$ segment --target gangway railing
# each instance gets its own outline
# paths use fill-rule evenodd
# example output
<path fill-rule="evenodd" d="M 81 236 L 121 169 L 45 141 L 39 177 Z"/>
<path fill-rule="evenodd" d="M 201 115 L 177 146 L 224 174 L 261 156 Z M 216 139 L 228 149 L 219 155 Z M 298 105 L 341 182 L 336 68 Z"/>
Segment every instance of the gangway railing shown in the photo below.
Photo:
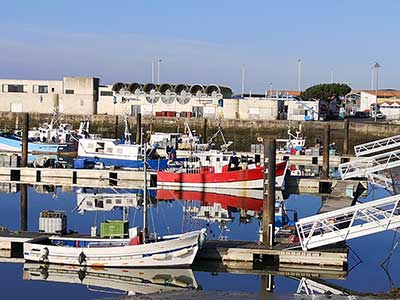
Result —
<path fill-rule="evenodd" d="M 339 171 L 342 179 L 358 178 L 367 177 L 368 174 L 371 173 L 382 171 L 400 166 L 400 148 L 398 150 L 380 154 L 370 157 L 365 157 L 345 163 L 339 165 Z"/>
<path fill-rule="evenodd" d="M 393 180 L 382 174 L 370 173 L 367 176 L 368 182 L 378 187 L 380 187 L 387 190 L 391 192 L 394 192 Z"/>
<path fill-rule="evenodd" d="M 400 135 L 396 135 L 398 136 L 394 136 L 387 138 L 378 140 L 362 144 L 354 146 L 355 155 L 358 157 L 374 154 L 391 149 L 399 148 L 400 150 Z"/>
<path fill-rule="evenodd" d="M 320 294 L 325 295 L 329 294 L 330 295 L 342 295 L 346 296 L 349 295 L 349 294 L 337 288 L 328 285 L 321 282 L 304 277 L 302 277 L 299 281 L 299 283 L 296 294 L 316 295 Z"/>
<path fill-rule="evenodd" d="M 296 224 L 296 229 L 299 237 L 301 248 L 305 251 L 315 248 L 335 243 L 384 231 L 395 229 L 400 227 L 400 214 L 399 207 L 400 195 L 396 195 L 349 207 L 300 219 Z"/>

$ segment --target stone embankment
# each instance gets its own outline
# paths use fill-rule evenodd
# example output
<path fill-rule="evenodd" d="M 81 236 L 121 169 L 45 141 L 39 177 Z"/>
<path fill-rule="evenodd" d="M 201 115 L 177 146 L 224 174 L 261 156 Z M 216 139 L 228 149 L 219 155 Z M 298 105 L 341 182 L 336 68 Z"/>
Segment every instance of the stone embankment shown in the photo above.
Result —
<path fill-rule="evenodd" d="M 321 121 L 304 122 L 280 120 L 270 121 L 257 120 L 251 121 L 228 119 L 230 120 L 223 120 L 192 118 L 183 118 L 147 117 L 142 117 L 142 122 L 146 129 L 161 132 L 182 132 L 186 121 L 188 122 L 191 128 L 201 135 L 205 134 L 209 138 L 216 132 L 218 123 L 222 127 L 226 139 L 234 142 L 233 148 L 239 151 L 249 151 L 251 144 L 257 142 L 257 137 L 268 136 L 273 136 L 279 138 L 286 138 L 288 127 L 292 128 L 293 133 L 301 122 L 303 132 L 307 138 L 307 145 L 312 146 L 318 138 L 322 138 L 324 126 L 329 123 L 331 127 L 331 141 L 336 143 L 338 152 L 341 152 L 344 134 L 343 125 L 343 121 L 319 122 Z M 121 136 L 124 131 L 124 116 L 104 115 L 62 115 L 62 121 L 73 124 L 74 128 L 78 128 L 80 121 L 84 119 L 90 120 L 91 126 L 91 132 L 95 132 L 101 134 L 105 137 L 110 137 Z M 394 135 L 400 134 L 400 125 L 396 124 L 350 121 L 350 148 L 357 144 Z M 22 113 L 0 112 L 0 128 L 21 128 L 22 122 Z M 33 127 L 45 122 L 51 121 L 51 114 L 30 113 L 30 126 Z M 129 122 L 133 132 L 134 131 L 136 119 L 135 117 L 130 117 Z"/>

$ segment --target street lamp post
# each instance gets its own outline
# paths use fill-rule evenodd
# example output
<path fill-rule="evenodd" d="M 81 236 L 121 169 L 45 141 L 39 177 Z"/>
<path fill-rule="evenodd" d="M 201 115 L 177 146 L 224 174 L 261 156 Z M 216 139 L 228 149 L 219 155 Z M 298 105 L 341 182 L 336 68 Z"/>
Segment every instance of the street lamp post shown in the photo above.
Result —
<path fill-rule="evenodd" d="M 375 63 L 373 67 L 375 70 L 376 81 L 375 84 L 375 90 L 376 94 L 375 101 L 375 105 L 374 110 L 375 114 L 374 119 L 376 123 L 377 121 L 378 103 L 378 88 L 379 72 L 379 68 L 381 67 L 378 62 L 375 62 Z"/>
<path fill-rule="evenodd" d="M 271 81 L 270 86 L 269 98 L 271 98 L 272 94 L 272 83 Z"/>
<path fill-rule="evenodd" d="M 241 91 L 242 97 L 244 97 L 245 87 L 245 69 L 244 65 L 242 65 L 241 74 L 242 75 L 241 78 L 242 76 L 241 81 Z"/>
<path fill-rule="evenodd" d="M 152 68 L 151 71 L 151 81 L 154 85 L 155 81 L 155 78 L 154 80 L 155 74 L 155 69 L 154 71 L 155 65 L 154 61 L 152 61 L 151 68 Z"/>
<path fill-rule="evenodd" d="M 302 64 L 301 59 L 299 59 L 297 60 L 298 64 L 298 92 L 301 92 L 301 66 L 302 68 L 301 62 Z"/>
<path fill-rule="evenodd" d="M 157 64 L 157 83 L 160 84 L 160 64 L 162 61 L 162 59 L 158 59 Z"/>

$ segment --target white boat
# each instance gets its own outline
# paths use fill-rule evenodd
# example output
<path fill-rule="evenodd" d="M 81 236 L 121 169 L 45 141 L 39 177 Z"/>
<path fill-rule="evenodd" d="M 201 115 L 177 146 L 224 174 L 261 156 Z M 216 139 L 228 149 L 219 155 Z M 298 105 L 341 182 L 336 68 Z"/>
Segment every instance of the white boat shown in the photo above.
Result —
<path fill-rule="evenodd" d="M 288 138 L 286 139 L 277 139 L 276 141 L 278 145 L 278 147 L 283 144 L 283 147 L 285 151 L 294 151 L 294 152 L 303 150 L 305 147 L 306 143 L 306 139 L 303 134 L 301 129 L 301 125 L 300 123 L 299 128 L 299 129 L 295 131 L 295 135 L 291 131 L 289 127 L 288 132 Z"/>
<path fill-rule="evenodd" d="M 71 124 L 65 123 L 60 122 L 60 114 L 56 111 L 54 111 L 50 123 L 45 123 L 38 127 L 28 131 L 28 137 L 31 141 L 35 142 L 52 143 L 58 143 L 62 144 L 71 142 L 71 138 L 73 133 L 73 128 Z"/>
<path fill-rule="evenodd" d="M 145 152 L 142 145 L 131 143 L 130 134 L 128 127 L 127 115 L 125 118 L 125 139 L 123 140 L 108 139 L 89 137 L 84 139 L 80 139 L 78 145 L 78 158 L 74 164 L 74 168 L 84 168 L 85 166 L 82 161 L 94 163 L 101 163 L 107 166 L 121 167 L 139 169 L 143 168 Z M 154 170 L 161 170 L 167 168 L 168 164 L 168 159 L 160 157 L 157 153 L 155 149 L 151 149 L 147 154 L 147 163 L 150 168 Z"/>
<path fill-rule="evenodd" d="M 115 295 L 116 289 L 125 295 L 146 294 L 151 294 L 164 292 L 197 289 L 198 285 L 195 277 L 191 269 L 181 269 L 177 268 L 169 269 L 164 268 L 160 269 L 145 268 L 141 269 L 131 268 L 101 268 L 91 267 L 48 265 L 33 263 L 24 263 L 24 270 L 23 279 L 28 280 L 52 282 L 76 284 L 86 285 L 89 290 L 108 293 L 110 288 Z"/>
<path fill-rule="evenodd" d="M 97 267 L 153 267 L 190 266 L 193 262 L 198 250 L 205 238 L 205 230 L 194 231 L 177 235 L 161 236 L 154 235 L 149 238 L 147 227 L 147 177 L 146 156 L 144 159 L 144 185 L 145 189 L 143 203 L 143 231 L 133 228 L 129 230 L 129 239 L 104 239 L 97 237 L 60 237 L 54 236 L 37 238 L 24 243 L 24 259 L 28 261 L 72 265 L 77 265 Z"/>

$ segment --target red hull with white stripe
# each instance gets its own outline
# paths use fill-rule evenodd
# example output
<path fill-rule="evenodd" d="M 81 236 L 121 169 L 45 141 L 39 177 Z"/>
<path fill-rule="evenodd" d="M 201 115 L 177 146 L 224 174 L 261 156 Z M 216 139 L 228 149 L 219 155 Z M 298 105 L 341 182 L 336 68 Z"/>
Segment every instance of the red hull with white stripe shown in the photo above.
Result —
<path fill-rule="evenodd" d="M 221 204 L 223 208 L 227 209 L 231 207 L 260 212 L 262 209 L 262 190 L 259 198 L 255 198 L 251 197 L 228 195 L 215 192 L 207 192 L 184 190 L 157 190 L 157 201 L 168 200 L 198 201 L 207 206 L 211 206 L 215 203 Z"/>
<path fill-rule="evenodd" d="M 218 173 L 205 169 L 198 173 L 184 173 L 165 171 L 161 171 L 157 172 L 157 185 L 160 186 L 177 187 L 214 188 L 257 189 L 263 189 L 264 172 L 264 168 L 260 166 L 252 169 L 229 171 L 226 170 L 222 172 Z M 276 163 L 276 187 L 281 188 L 283 185 L 287 167 L 287 162 Z"/>

